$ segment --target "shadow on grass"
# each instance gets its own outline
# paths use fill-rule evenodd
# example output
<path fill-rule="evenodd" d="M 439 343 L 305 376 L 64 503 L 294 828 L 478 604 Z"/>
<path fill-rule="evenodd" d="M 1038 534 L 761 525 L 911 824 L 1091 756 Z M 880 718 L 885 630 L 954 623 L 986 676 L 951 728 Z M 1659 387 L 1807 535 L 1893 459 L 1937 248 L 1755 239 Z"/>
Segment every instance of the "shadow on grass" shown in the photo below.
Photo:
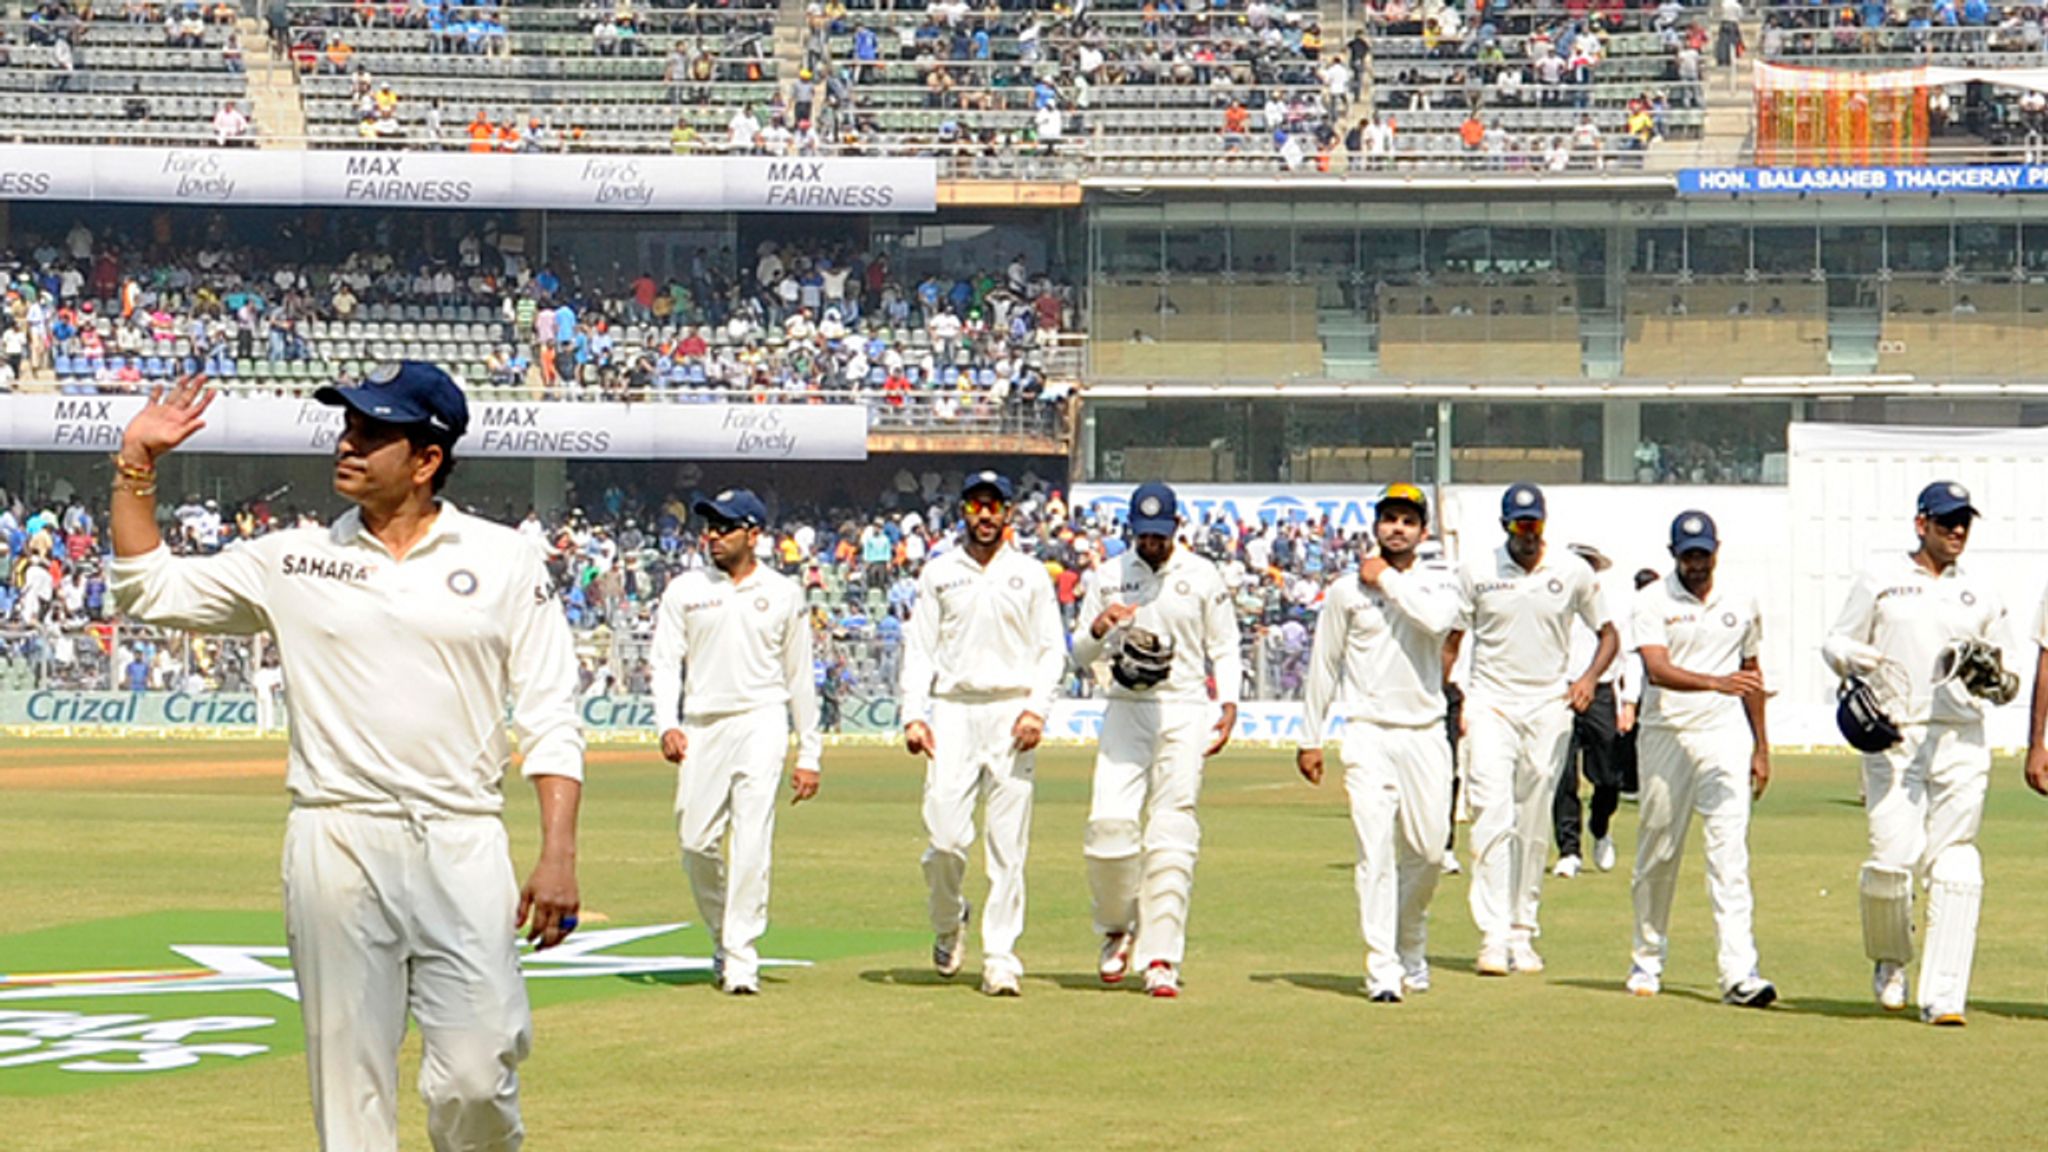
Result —
<path fill-rule="evenodd" d="M 709 969 L 700 971 L 648 973 L 630 974 L 617 977 L 620 981 L 645 986 L 674 986 L 711 985 L 715 982 L 713 974 Z"/>
<path fill-rule="evenodd" d="M 951 978 L 944 977 L 929 968 L 905 968 L 873 969 L 860 973 L 860 979 L 871 984 L 900 987 L 929 988 L 957 987 L 972 991 L 979 991 L 979 975 L 966 972 Z M 1117 985 L 1104 985 L 1094 973 L 1033 973 L 1026 976 L 1026 984 L 1048 984 L 1066 991 L 1095 991 L 1108 993 L 1143 992 L 1143 978 L 1129 978 Z"/>
<path fill-rule="evenodd" d="M 957 986 L 974 988 L 977 978 L 963 974 L 952 977 L 945 977 L 928 967 L 901 967 L 886 969 L 872 969 L 860 973 L 860 979 L 867 983 L 903 987 L 940 987 Z"/>
<path fill-rule="evenodd" d="M 1255 973 L 1249 977 L 1253 983 L 1269 985 L 1283 984 L 1305 990 L 1339 995 L 1349 999 L 1366 1000 L 1362 977 L 1354 974 L 1341 975 L 1326 973 Z"/>

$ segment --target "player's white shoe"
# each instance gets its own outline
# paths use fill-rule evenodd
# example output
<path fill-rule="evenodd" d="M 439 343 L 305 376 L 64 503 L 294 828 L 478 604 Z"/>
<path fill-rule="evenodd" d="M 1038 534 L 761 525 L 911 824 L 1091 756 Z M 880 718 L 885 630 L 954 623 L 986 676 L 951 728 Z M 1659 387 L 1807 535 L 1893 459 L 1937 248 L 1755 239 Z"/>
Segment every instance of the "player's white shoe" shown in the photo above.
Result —
<path fill-rule="evenodd" d="M 1098 974 L 1102 983 L 1112 985 L 1120 983 L 1129 972 L 1132 937 L 1129 933 L 1113 933 L 1105 937 L 1099 956 Z"/>
<path fill-rule="evenodd" d="M 1156 998 L 1176 998 L 1180 993 L 1180 985 L 1176 967 L 1171 963 L 1161 960 L 1155 960 L 1147 967 L 1145 980 L 1147 995 Z"/>
<path fill-rule="evenodd" d="M 1658 995 L 1661 991 L 1661 981 L 1659 977 L 1637 966 L 1632 966 L 1624 988 L 1633 996 L 1646 998 Z"/>
<path fill-rule="evenodd" d="M 1506 946 L 1495 945 L 1481 947 L 1475 963 L 1475 971 L 1482 976 L 1507 976 L 1511 971 L 1509 950 Z"/>
<path fill-rule="evenodd" d="M 1007 970 L 984 971 L 981 987 L 983 993 L 992 997 L 1018 997 L 1021 993 L 1020 977 L 1015 973 Z"/>
<path fill-rule="evenodd" d="M 1777 991 L 1772 983 L 1753 972 L 1750 976 L 1724 992 L 1723 997 L 1724 1002 L 1733 1006 L 1752 1008 L 1766 1008 L 1777 1000 Z"/>
<path fill-rule="evenodd" d="M 943 977 L 950 978 L 958 974 L 964 962 L 966 928 L 971 917 L 971 905 L 963 911 L 959 927 L 950 932 L 937 936 L 932 949 L 932 959 L 935 971 Z"/>
<path fill-rule="evenodd" d="M 1907 985 L 1905 965 L 1890 961 L 1881 961 L 1876 964 L 1873 979 L 1874 993 L 1879 1004 L 1887 1011 L 1901 1011 L 1907 1006 Z"/>
<path fill-rule="evenodd" d="M 1459 861 L 1454 851 L 1447 849 L 1443 856 L 1442 873 L 1449 875 L 1459 875 L 1462 871 Z"/>
<path fill-rule="evenodd" d="M 1511 970 L 1517 973 L 1537 973 L 1543 971 L 1545 966 L 1543 960 L 1530 943 L 1523 941 L 1511 941 L 1508 951 Z"/>
<path fill-rule="evenodd" d="M 1401 983 L 1404 992 L 1419 994 L 1428 992 L 1431 987 L 1431 974 L 1427 961 L 1419 961 L 1412 963 L 1404 963 L 1404 970 Z"/>
<path fill-rule="evenodd" d="M 1595 842 L 1594 859 L 1596 868 L 1602 872 L 1611 872 L 1617 864 L 1617 851 L 1612 836 L 1597 838 Z"/>
<path fill-rule="evenodd" d="M 1964 1013 L 1959 1010 L 1952 1011 L 1940 1010 L 1930 1006 L 1921 1009 L 1921 1020 L 1925 1023 L 1941 1027 L 1964 1027 L 1967 1021 Z"/>
<path fill-rule="evenodd" d="M 1568 855 L 1560 858 L 1553 869 L 1553 876 L 1568 879 L 1576 877 L 1580 873 L 1582 866 L 1581 858 L 1576 855 Z"/>

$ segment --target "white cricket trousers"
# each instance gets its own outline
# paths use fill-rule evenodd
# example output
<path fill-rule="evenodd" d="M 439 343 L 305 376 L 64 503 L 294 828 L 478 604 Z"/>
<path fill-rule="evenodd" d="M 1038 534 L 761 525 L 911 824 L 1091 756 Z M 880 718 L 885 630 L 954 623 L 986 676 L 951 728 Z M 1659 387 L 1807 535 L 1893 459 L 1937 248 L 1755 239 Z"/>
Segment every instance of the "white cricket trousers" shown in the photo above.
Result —
<path fill-rule="evenodd" d="M 427 1106 L 429 1135 L 436 1152 L 515 1150 L 523 1143 L 516 1067 L 530 1052 L 531 1020 L 514 932 L 519 892 L 502 821 L 494 816 L 387 816 L 341 807 L 295 807 L 288 820 L 282 863 L 288 938 L 305 1030 L 314 1117 L 322 1148 L 330 1152 L 396 1152 L 398 1056 L 410 1013 L 422 1030 L 424 1049 L 418 1087 Z"/>
<path fill-rule="evenodd" d="M 1096 929 L 1099 934 L 1134 933 L 1133 962 L 1141 970 L 1156 960 L 1179 966 L 1183 959 L 1194 866 L 1199 851 L 1200 831 L 1196 813 L 1205 752 L 1212 735 L 1216 707 L 1207 701 L 1163 702 L 1114 699 L 1108 701 L 1095 768 L 1085 854 L 1088 858 Z"/>
<path fill-rule="evenodd" d="M 1012 729 L 1029 702 L 1022 696 L 975 701 L 935 700 L 930 721 L 936 747 L 926 769 L 922 814 L 929 842 L 921 861 L 928 887 L 932 931 L 942 935 L 957 930 L 967 909 L 963 888 L 970 849 L 975 837 L 974 812 L 978 797 L 986 806 L 985 862 L 990 886 L 981 921 L 985 974 L 1001 971 L 1020 978 L 1024 969 L 1014 950 L 1024 927 L 1026 901 L 1025 870 L 1032 812 L 1035 753 L 1016 751 Z"/>
<path fill-rule="evenodd" d="M 1354 879 L 1359 904 L 1369 992 L 1401 992 L 1403 974 L 1426 972 L 1426 922 L 1428 907 L 1439 882 L 1450 821 L 1452 764 L 1450 748 L 1440 724 L 1397 728 L 1354 719 L 1345 725 L 1340 746 L 1357 852 Z"/>
<path fill-rule="evenodd" d="M 1468 899 L 1484 949 L 1505 947 L 1513 941 L 1527 941 L 1540 934 L 1538 920 L 1541 889 L 1550 843 L 1555 784 L 1569 748 L 1573 714 L 1563 697 L 1546 701 L 1516 701 L 1510 711 L 1499 702 L 1476 698 L 1468 702 L 1468 738 L 1472 744 L 1467 791 L 1472 818 L 1470 834 L 1474 863 Z"/>
<path fill-rule="evenodd" d="M 742 712 L 708 716 L 685 716 L 683 728 L 688 744 L 684 761 L 678 766 L 677 819 L 682 862 L 703 922 L 712 935 L 715 954 L 722 955 L 726 985 L 751 984 L 758 979 L 757 943 L 767 924 L 776 800 L 789 747 L 787 705 L 779 703 Z M 730 830 L 729 862 L 722 849 Z"/>
<path fill-rule="evenodd" d="M 1863 764 L 1871 864 L 1911 871 L 1918 882 L 1924 885 L 1933 862 L 1952 846 L 1973 843 L 1981 825 L 1991 769 L 1991 755 L 1980 723 L 1901 725 L 1902 742 L 1884 753 L 1864 755 Z"/>
<path fill-rule="evenodd" d="M 1635 928 L 1632 959 L 1637 968 L 1660 978 L 1665 968 L 1672 903 L 1693 815 L 1699 815 L 1704 841 L 1708 891 L 1717 930 L 1719 985 L 1724 993 L 1754 975 L 1759 961 L 1752 928 L 1754 903 L 1749 881 L 1747 839 L 1751 808 L 1750 764 L 1755 740 L 1744 721 L 1691 731 L 1647 726 L 1639 734 L 1640 805 L 1637 855 L 1632 882 Z"/>

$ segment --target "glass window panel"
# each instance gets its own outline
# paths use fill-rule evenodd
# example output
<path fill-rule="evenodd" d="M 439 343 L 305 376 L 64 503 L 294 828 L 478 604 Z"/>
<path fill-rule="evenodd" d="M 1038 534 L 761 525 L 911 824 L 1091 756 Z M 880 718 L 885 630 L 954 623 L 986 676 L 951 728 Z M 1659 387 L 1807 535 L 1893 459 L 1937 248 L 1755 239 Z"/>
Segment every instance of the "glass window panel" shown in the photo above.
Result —
<path fill-rule="evenodd" d="M 1645 403 L 1641 406 L 1640 439 L 1634 450 L 1637 482 L 1686 484 L 1783 483 L 1787 428 L 1793 414 L 1790 402 L 1704 403 Z"/>

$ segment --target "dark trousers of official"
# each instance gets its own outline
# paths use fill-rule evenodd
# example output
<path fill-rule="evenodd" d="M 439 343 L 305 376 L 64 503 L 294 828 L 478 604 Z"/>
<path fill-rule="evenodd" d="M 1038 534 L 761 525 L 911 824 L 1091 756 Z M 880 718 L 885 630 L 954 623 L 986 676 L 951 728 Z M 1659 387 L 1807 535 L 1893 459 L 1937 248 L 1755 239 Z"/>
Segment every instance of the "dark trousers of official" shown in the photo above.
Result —
<path fill-rule="evenodd" d="M 1618 807 L 1624 779 L 1622 759 L 1623 747 L 1617 733 L 1617 708 L 1612 684 L 1598 684 L 1590 707 L 1574 717 L 1573 730 L 1565 765 L 1560 773 L 1553 803 L 1554 830 L 1560 856 L 1582 856 L 1580 831 L 1581 809 L 1579 786 L 1581 771 L 1593 787 L 1587 829 L 1596 840 L 1607 836 L 1611 818 Z"/>

